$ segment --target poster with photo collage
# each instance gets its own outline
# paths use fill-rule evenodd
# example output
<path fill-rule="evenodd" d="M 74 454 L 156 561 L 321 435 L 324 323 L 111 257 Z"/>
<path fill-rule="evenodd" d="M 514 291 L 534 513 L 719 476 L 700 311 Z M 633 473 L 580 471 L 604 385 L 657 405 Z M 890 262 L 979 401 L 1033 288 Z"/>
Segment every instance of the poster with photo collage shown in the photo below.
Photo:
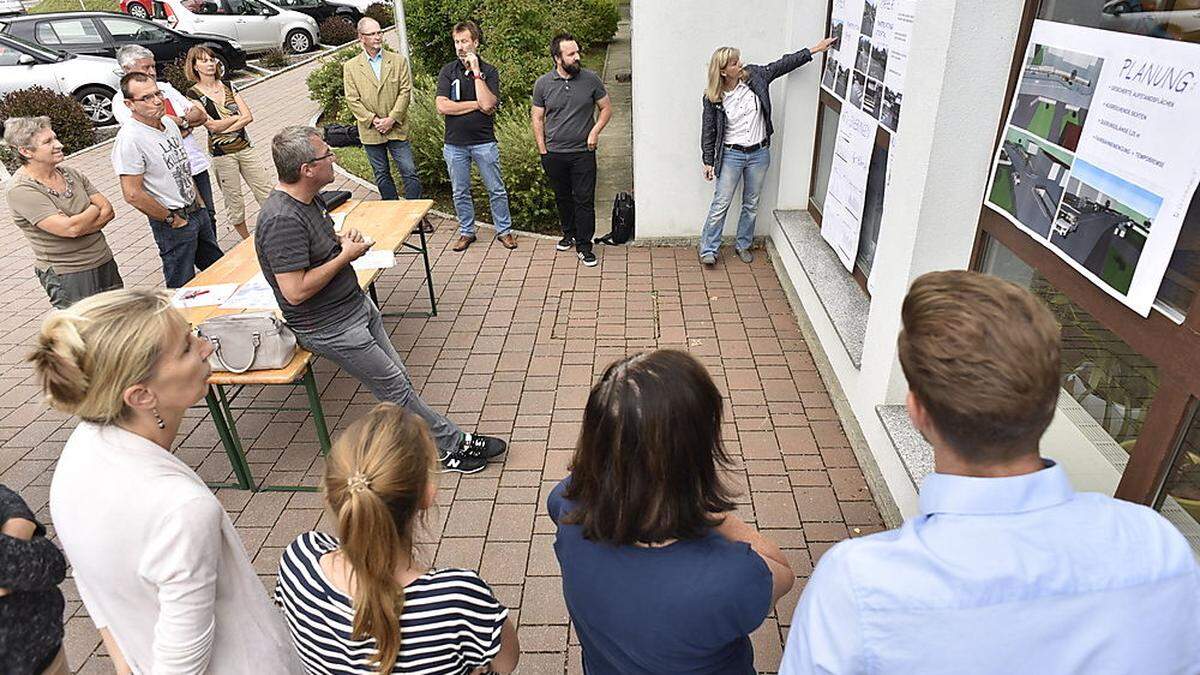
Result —
<path fill-rule="evenodd" d="M 916 0 L 832 0 L 829 35 L 839 40 L 827 53 L 821 80 L 823 88 L 840 100 L 861 110 L 890 132 L 895 132 L 899 123 L 911 30 L 915 16 Z"/>
<path fill-rule="evenodd" d="M 822 234 L 847 270 L 853 271 L 859 245 L 867 185 L 876 132 L 879 126 L 894 134 L 898 128 L 911 30 L 915 16 L 915 0 L 832 0 L 829 35 L 839 39 L 826 53 L 820 85 L 842 102 L 821 229 Z"/>

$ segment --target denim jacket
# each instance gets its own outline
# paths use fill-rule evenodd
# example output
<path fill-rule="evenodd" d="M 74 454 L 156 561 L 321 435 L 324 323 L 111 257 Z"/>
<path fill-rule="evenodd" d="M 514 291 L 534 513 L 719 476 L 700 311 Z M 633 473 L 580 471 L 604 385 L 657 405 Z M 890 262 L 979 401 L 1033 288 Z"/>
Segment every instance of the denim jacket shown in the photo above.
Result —
<path fill-rule="evenodd" d="M 769 139 L 773 132 L 769 86 L 773 80 L 787 74 L 812 60 L 811 52 L 806 48 L 793 53 L 784 55 L 776 61 L 765 65 L 752 64 L 745 67 L 748 73 L 747 84 L 759 100 L 761 110 L 766 122 L 766 138 Z M 724 148 L 723 142 L 726 129 L 726 115 L 722 103 L 713 103 L 703 96 L 703 109 L 701 143 L 703 165 L 712 166 L 718 176 L 720 172 Z"/>

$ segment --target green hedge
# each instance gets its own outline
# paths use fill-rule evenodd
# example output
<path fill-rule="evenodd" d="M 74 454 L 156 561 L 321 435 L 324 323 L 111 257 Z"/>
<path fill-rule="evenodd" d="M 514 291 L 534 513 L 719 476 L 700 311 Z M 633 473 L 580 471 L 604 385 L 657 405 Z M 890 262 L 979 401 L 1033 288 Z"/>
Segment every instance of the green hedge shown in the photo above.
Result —
<path fill-rule="evenodd" d="M 93 124 L 80 103 L 70 96 L 60 94 L 40 86 L 33 86 L 26 89 L 16 90 L 0 97 L 0 121 L 13 117 L 33 117 L 45 115 L 50 118 L 51 126 L 60 142 L 64 145 L 64 153 L 70 154 L 96 143 L 96 133 Z M 15 148 L 11 157 L 16 158 Z"/>
<path fill-rule="evenodd" d="M 409 118 L 410 137 L 418 172 L 424 186 L 432 193 L 449 193 L 449 180 L 442 154 L 444 118 L 436 112 L 434 78 L 441 66 L 455 58 L 450 31 L 455 22 L 471 18 L 481 26 L 484 39 L 480 55 L 500 70 L 502 105 L 496 117 L 496 134 L 501 150 L 503 172 L 515 228 L 544 233 L 558 232 L 557 216 L 552 189 L 545 178 L 530 127 L 528 106 L 533 81 L 553 66 L 549 53 L 549 40 L 555 32 L 566 31 L 576 36 L 582 48 L 606 43 L 615 33 L 619 17 L 614 0 L 408 0 L 405 4 L 405 15 L 413 61 L 414 89 Z M 349 124 L 354 122 L 345 106 L 342 82 L 342 64 L 359 53 L 354 45 L 329 56 L 306 80 L 313 100 L 321 105 L 325 119 Z M 473 178 L 473 193 L 479 218 L 489 219 L 486 194 L 476 172 Z M 357 163 L 361 177 L 372 181 L 370 172 Z M 585 65 L 599 71 L 604 64 L 587 62 L 585 53 Z"/>

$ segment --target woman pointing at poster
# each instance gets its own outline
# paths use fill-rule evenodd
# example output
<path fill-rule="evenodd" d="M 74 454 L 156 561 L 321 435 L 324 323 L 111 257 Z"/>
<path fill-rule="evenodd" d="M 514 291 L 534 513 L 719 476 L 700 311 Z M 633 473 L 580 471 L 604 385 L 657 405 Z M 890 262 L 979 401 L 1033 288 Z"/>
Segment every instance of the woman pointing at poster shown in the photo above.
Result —
<path fill-rule="evenodd" d="M 709 61 L 707 85 L 704 93 L 701 144 L 705 180 L 711 181 L 716 178 L 715 194 L 702 231 L 699 252 L 702 264 L 712 265 L 716 263 L 726 215 L 737 187 L 744 181 L 743 195 L 735 245 L 738 256 L 745 263 L 753 262 L 751 248 L 759 196 L 770 161 L 769 142 L 773 132 L 769 86 L 772 81 L 811 61 L 813 54 L 823 52 L 836 42 L 836 38 L 825 38 L 812 47 L 788 54 L 767 65 L 743 65 L 737 47 L 719 47 Z"/>

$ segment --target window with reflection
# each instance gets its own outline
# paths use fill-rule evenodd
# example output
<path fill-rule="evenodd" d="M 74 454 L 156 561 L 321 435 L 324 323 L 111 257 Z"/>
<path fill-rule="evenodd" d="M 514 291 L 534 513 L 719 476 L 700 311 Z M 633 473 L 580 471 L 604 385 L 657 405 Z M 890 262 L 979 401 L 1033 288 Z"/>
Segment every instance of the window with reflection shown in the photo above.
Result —
<path fill-rule="evenodd" d="M 1183 437 L 1159 498 L 1159 505 L 1168 498 L 1173 499 L 1194 520 L 1200 523 L 1200 411 L 1194 411 L 1189 425 Z"/>
<path fill-rule="evenodd" d="M 1062 328 L 1062 388 L 1119 444 L 1128 452 L 1140 434 L 1151 402 L 1158 388 L 1158 371 L 1155 365 L 1143 357 L 1047 281 L 1042 275 L 1019 259 L 1014 253 L 990 237 L 986 237 L 981 271 L 1001 277 L 1029 289 L 1047 303 Z"/>

